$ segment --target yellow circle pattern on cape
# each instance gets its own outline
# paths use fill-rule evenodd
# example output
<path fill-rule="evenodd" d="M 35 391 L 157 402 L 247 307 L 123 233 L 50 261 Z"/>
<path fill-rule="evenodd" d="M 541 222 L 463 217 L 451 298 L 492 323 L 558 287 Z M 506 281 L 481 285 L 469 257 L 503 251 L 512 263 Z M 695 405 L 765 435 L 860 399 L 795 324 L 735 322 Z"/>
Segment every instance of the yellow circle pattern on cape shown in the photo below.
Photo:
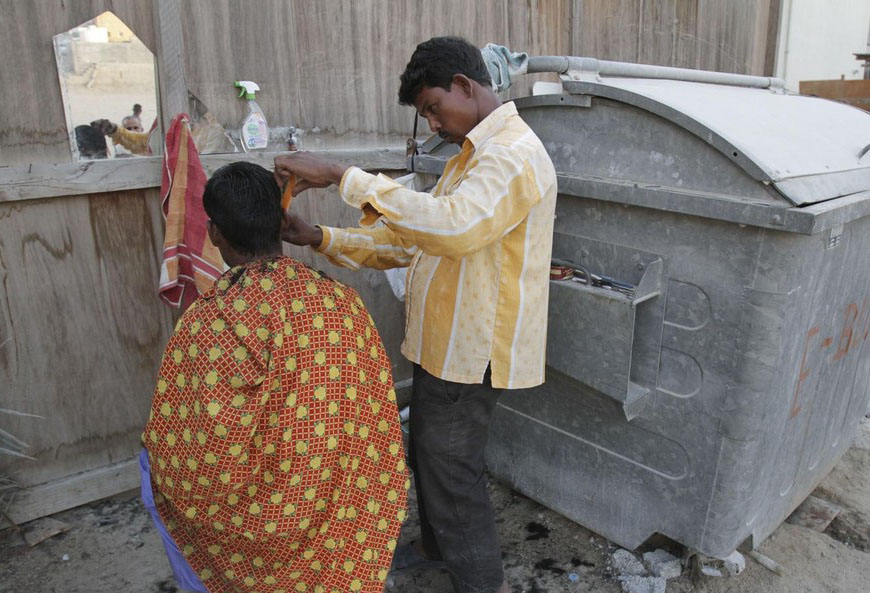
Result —
<path fill-rule="evenodd" d="M 404 514 L 408 483 L 389 362 L 371 318 L 355 291 L 289 258 L 276 258 L 229 270 L 183 314 L 165 351 L 143 440 L 148 451 L 158 512 L 193 569 L 211 593 L 381 593 Z"/>

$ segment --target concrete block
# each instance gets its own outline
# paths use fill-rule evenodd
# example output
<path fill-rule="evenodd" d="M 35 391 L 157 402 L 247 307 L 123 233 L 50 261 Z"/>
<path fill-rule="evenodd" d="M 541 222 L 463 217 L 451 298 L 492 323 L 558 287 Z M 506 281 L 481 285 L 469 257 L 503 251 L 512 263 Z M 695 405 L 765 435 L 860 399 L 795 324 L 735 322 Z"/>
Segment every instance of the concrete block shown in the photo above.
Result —
<path fill-rule="evenodd" d="M 658 549 L 656 551 L 644 553 L 643 557 L 643 561 L 650 574 L 656 577 L 663 577 L 667 579 L 680 577 L 682 571 L 681 560 L 664 550 Z"/>
<path fill-rule="evenodd" d="M 613 554 L 611 558 L 614 575 L 623 576 L 642 576 L 646 574 L 646 570 L 642 562 L 630 552 L 624 549 L 618 549 Z"/>
<path fill-rule="evenodd" d="M 662 577 L 648 577 L 632 575 L 632 576 L 617 577 L 625 593 L 666 593 L 666 586 L 667 580 Z"/>

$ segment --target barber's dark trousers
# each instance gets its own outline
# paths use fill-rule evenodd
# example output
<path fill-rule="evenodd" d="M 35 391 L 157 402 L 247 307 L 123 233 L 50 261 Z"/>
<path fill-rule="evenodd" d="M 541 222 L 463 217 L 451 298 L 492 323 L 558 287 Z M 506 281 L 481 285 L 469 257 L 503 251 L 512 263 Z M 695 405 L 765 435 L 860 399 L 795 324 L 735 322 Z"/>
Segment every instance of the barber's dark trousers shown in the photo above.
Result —
<path fill-rule="evenodd" d="M 445 560 L 456 593 L 495 593 L 504 581 L 502 561 L 491 504 L 486 486 L 485 457 L 489 423 L 502 390 L 492 388 L 489 368 L 482 384 L 463 384 L 441 380 L 415 364 L 410 413 L 410 463 L 415 479 L 423 548 L 430 558 Z"/>

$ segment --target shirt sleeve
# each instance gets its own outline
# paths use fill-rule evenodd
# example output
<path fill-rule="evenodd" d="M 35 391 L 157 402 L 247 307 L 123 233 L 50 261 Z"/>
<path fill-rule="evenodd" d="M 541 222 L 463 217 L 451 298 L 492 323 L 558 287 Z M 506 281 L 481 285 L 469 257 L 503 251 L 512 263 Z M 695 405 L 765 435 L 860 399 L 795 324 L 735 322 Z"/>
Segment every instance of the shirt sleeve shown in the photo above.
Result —
<path fill-rule="evenodd" d="M 460 257 L 476 251 L 504 236 L 525 218 L 533 206 L 542 199 L 531 167 L 509 147 L 494 144 L 474 155 L 463 180 L 454 188 L 444 188 L 444 196 L 410 190 L 383 175 L 371 175 L 354 166 L 346 171 L 340 186 L 343 201 L 362 210 L 361 226 L 369 226 L 380 218 L 402 243 L 416 245 L 429 255 Z"/>
<path fill-rule="evenodd" d="M 317 250 L 326 256 L 333 264 L 355 270 L 361 267 L 367 267 L 381 270 L 408 266 L 419 250 L 414 244 L 406 244 L 393 230 L 382 224 L 369 228 L 353 228 L 343 229 L 320 226 L 324 237 Z"/>
<path fill-rule="evenodd" d="M 121 126 L 117 126 L 117 130 L 111 137 L 115 145 L 120 144 L 134 154 L 144 155 L 148 153 L 148 142 L 149 134 L 130 131 L 125 129 Z"/>

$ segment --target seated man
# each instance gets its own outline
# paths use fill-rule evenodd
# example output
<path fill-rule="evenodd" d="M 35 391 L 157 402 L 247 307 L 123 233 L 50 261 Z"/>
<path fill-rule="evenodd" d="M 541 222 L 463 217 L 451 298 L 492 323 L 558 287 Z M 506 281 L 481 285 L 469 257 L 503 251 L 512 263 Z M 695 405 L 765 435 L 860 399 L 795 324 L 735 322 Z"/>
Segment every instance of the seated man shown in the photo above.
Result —
<path fill-rule="evenodd" d="M 107 146 L 104 135 L 91 126 L 83 125 L 78 125 L 74 130 L 78 151 L 81 158 L 90 160 L 107 158 Z"/>
<path fill-rule="evenodd" d="M 405 513 L 407 478 L 390 364 L 372 320 L 355 291 L 282 254 L 281 233 L 287 223 L 281 209 L 281 194 L 270 172 L 255 164 L 239 162 L 220 168 L 207 183 L 203 197 L 210 237 L 231 268 L 181 316 L 164 353 L 148 422 L 143 433 L 142 492 L 147 507 L 153 491 L 152 515 L 162 535 L 180 587 L 213 593 L 255 591 L 262 593 L 307 591 L 381 593 Z"/>

